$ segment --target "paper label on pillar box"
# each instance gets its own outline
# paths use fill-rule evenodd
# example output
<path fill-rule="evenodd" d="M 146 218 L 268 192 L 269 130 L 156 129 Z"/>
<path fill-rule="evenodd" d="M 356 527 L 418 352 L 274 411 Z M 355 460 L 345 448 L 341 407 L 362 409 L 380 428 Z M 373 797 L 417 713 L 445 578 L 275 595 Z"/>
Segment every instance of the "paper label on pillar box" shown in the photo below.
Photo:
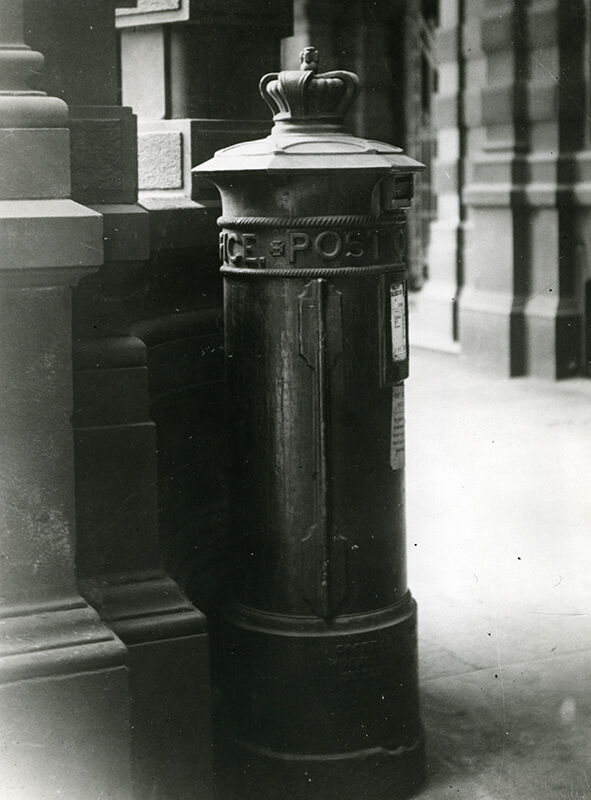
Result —
<path fill-rule="evenodd" d="M 392 403 L 391 446 L 390 463 L 392 470 L 402 469 L 405 465 L 405 419 L 404 396 L 404 387 L 400 385 L 393 386 Z"/>
<path fill-rule="evenodd" d="M 404 286 L 402 282 L 390 284 L 390 302 L 391 324 L 392 352 L 392 358 L 393 362 L 406 360 L 407 354 L 406 315 L 406 304 Z"/>

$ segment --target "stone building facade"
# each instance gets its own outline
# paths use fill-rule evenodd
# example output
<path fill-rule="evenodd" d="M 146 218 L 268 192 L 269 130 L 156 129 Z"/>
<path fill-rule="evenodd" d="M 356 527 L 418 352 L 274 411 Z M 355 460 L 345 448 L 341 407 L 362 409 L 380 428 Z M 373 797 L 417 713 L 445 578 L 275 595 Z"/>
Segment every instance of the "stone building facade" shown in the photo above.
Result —
<path fill-rule="evenodd" d="M 0 5 L 0 254 L 0 362 L 2 366 L 0 440 L 4 476 L 0 486 L 0 713 L 2 781 L 15 798 L 213 798 L 211 713 L 215 668 L 210 666 L 208 635 L 234 566 L 226 543 L 224 380 L 216 221 L 220 208 L 215 190 L 191 177 L 191 168 L 230 143 L 266 135 L 271 121 L 257 90 L 260 75 L 296 64 L 298 50 L 312 42 L 320 51 L 323 69 L 344 68 L 358 72 L 364 90 L 351 122 L 355 133 L 399 144 L 431 168 L 416 192 L 410 261 L 414 287 L 411 332 L 415 344 L 455 351 L 473 364 L 506 376 L 535 375 L 553 379 L 588 374 L 591 222 L 589 0 L 374 0 L 5 0 Z"/>
<path fill-rule="evenodd" d="M 416 341 L 457 350 L 474 365 L 508 376 L 534 375 L 554 379 L 589 375 L 589 203 L 588 199 L 589 121 L 589 3 L 576 0 L 562 2 L 485 0 L 470 2 L 440 2 L 436 43 L 439 85 L 434 101 L 437 136 L 437 153 L 432 172 L 439 212 L 431 228 L 428 259 L 430 279 L 418 303 Z"/>

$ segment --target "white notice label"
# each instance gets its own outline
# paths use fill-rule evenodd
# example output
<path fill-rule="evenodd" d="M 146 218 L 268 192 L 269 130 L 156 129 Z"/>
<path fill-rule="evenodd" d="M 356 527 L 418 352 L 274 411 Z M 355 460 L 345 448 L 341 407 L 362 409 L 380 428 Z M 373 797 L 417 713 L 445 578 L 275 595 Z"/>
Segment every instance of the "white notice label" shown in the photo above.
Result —
<path fill-rule="evenodd" d="M 392 344 L 392 359 L 394 362 L 406 360 L 407 355 L 406 314 L 406 306 L 404 290 L 404 284 L 400 282 L 391 284 L 390 289 L 391 332 Z"/>
<path fill-rule="evenodd" d="M 393 386 L 392 401 L 391 445 L 390 463 L 392 470 L 402 469 L 405 465 L 405 420 L 404 397 L 404 388 L 401 384 Z"/>

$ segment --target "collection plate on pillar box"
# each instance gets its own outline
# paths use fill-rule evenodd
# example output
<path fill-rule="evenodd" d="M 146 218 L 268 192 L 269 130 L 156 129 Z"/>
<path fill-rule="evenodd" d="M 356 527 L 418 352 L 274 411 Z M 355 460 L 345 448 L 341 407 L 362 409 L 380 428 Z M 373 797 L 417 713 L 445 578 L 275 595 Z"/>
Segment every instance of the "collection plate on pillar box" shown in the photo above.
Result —
<path fill-rule="evenodd" d="M 413 174 L 424 167 L 391 145 L 351 136 L 343 127 L 343 117 L 359 91 L 357 75 L 343 70 L 317 74 L 318 53 L 311 47 L 302 52 L 302 69 L 263 76 L 260 94 L 276 113 L 270 137 L 222 149 L 195 171 L 213 181 L 222 195 L 220 251 L 224 281 L 225 339 L 230 430 L 233 449 L 230 473 L 231 514 L 236 575 L 214 646 L 218 652 L 222 699 L 217 763 L 225 798 L 288 798 L 292 800 L 393 800 L 411 795 L 424 778 L 424 749 L 418 702 L 416 607 L 406 584 L 404 493 L 404 380 L 408 374 L 405 208 L 411 205 Z"/>

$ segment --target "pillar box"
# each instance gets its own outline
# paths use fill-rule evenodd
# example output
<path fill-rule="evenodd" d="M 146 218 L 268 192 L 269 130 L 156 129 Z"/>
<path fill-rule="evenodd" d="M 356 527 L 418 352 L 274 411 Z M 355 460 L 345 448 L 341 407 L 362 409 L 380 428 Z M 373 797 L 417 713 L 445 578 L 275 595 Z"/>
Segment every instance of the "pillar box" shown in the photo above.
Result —
<path fill-rule="evenodd" d="M 413 174 L 424 167 L 391 145 L 353 137 L 343 129 L 342 118 L 358 93 L 358 76 L 342 70 L 317 75 L 317 51 L 310 47 L 302 52 L 301 70 L 263 76 L 260 85 L 262 96 L 275 112 L 275 125 L 269 138 L 228 147 L 195 170 L 215 182 L 222 195 L 220 249 L 225 290 L 225 336 L 230 435 L 233 447 L 230 481 L 236 571 L 219 641 L 223 740 L 228 753 L 217 772 L 227 777 L 227 797 L 356 800 L 360 797 L 389 800 L 409 795 L 423 778 L 423 743 L 418 704 L 415 604 L 407 588 L 405 561 L 403 382 L 408 373 L 405 210 L 411 203 Z"/>

